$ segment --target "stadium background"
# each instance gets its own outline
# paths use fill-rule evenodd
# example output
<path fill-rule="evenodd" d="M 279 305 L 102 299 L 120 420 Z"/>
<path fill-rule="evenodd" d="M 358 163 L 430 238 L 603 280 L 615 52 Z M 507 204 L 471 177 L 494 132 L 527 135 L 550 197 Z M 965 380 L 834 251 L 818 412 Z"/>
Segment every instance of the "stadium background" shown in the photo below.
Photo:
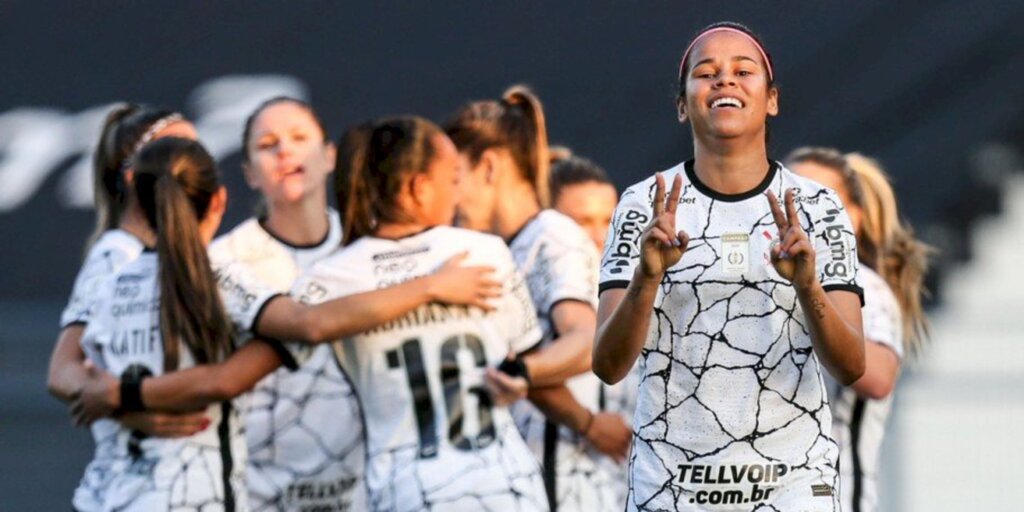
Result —
<path fill-rule="evenodd" d="M 773 155 L 780 157 L 798 145 L 828 145 L 878 156 L 893 175 L 903 210 L 925 238 L 943 250 L 931 281 L 936 341 L 904 374 L 885 451 L 885 510 L 1002 510 L 1022 500 L 1024 408 L 1024 275 L 1017 261 L 1024 246 L 1024 3 L 992 0 L 950 1 L 772 2 L 717 3 L 537 2 L 302 3 L 280 2 L 49 3 L 9 0 L 0 4 L 0 185 L 0 407 L 0 510 L 64 510 L 92 447 L 87 432 L 70 428 L 64 408 L 45 394 L 45 371 L 57 324 L 92 223 L 88 160 L 106 105 L 124 99 L 178 107 L 198 123 L 201 137 L 220 159 L 232 193 L 226 228 L 250 214 L 254 196 L 243 186 L 237 156 L 242 119 L 261 99 L 284 92 L 311 98 L 334 135 L 349 124 L 386 114 L 417 113 L 439 121 L 465 100 L 497 96 L 509 83 L 526 82 L 545 100 L 552 142 L 564 144 L 604 165 L 620 188 L 690 156 L 689 130 L 674 121 L 676 61 L 693 31 L 720 18 L 745 22 L 761 34 L 773 55 L 781 91 L 781 115 L 771 123 Z"/>

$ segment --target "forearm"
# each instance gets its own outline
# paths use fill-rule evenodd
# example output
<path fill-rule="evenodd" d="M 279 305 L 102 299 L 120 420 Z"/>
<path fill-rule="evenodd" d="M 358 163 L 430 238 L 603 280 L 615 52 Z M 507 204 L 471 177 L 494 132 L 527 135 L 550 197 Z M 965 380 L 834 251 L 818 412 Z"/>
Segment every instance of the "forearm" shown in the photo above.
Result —
<path fill-rule="evenodd" d="M 435 300 L 435 293 L 432 287 L 435 279 L 431 276 L 424 276 L 392 287 L 343 297 L 310 306 L 300 304 L 287 297 L 275 298 L 259 320 L 257 331 L 260 335 L 272 338 L 313 343 L 323 343 L 365 331 L 398 318 L 414 309 Z"/>
<path fill-rule="evenodd" d="M 176 411 L 180 412 L 197 410 L 212 403 L 228 400 L 245 390 L 232 389 L 223 381 L 221 365 L 203 365 L 142 380 L 142 400 L 148 410 Z"/>
<path fill-rule="evenodd" d="M 868 340 L 865 344 L 865 370 L 863 375 L 850 386 L 859 396 L 871 399 L 882 399 L 888 396 L 893 391 L 898 374 L 900 362 L 895 352 L 884 345 Z"/>
<path fill-rule="evenodd" d="M 653 311 L 654 302 L 660 282 L 660 277 L 654 278 L 645 277 L 636 272 L 620 302 L 616 305 L 607 318 L 598 328 L 593 351 L 593 371 L 607 384 L 617 383 L 627 375 L 643 348 Z"/>
<path fill-rule="evenodd" d="M 83 330 L 83 326 L 74 326 L 63 329 L 52 353 L 49 365 L 47 384 L 48 393 L 64 402 L 70 402 L 75 394 L 81 390 L 86 380 L 87 374 L 84 367 L 85 355 L 80 346 L 80 341 Z"/>
<path fill-rule="evenodd" d="M 583 332 L 576 331 L 563 335 L 541 349 L 523 357 L 524 362 L 529 370 L 529 374 L 532 382 L 535 386 L 549 386 L 561 383 L 569 378 L 589 371 L 592 357 L 592 342 L 593 336 Z"/>
<path fill-rule="evenodd" d="M 593 418 L 593 413 L 579 403 L 565 385 L 557 385 L 545 387 L 531 387 L 528 393 L 528 399 L 550 420 L 559 425 L 565 426 L 578 433 L 584 433 Z"/>
<path fill-rule="evenodd" d="M 855 381 L 865 372 L 865 354 L 864 343 L 860 327 L 852 325 L 844 319 L 819 282 L 816 282 L 805 289 L 797 289 L 797 296 L 804 312 L 814 349 L 820 361 L 837 381 L 844 385 L 849 385 Z"/>

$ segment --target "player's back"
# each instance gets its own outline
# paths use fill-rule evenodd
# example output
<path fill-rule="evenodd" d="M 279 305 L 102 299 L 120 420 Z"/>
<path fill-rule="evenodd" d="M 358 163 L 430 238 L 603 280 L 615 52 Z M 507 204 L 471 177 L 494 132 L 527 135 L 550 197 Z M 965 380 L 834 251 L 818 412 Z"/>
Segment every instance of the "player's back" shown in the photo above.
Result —
<path fill-rule="evenodd" d="M 452 227 L 437 227 L 397 240 L 363 237 L 315 265 L 310 273 L 299 280 L 295 292 L 303 301 L 314 302 L 377 289 L 429 274 L 461 251 L 468 251 L 466 265 L 489 265 L 496 269 L 494 278 L 503 283 L 503 292 L 492 313 L 473 308 L 428 304 L 384 325 L 334 344 L 340 361 L 354 383 L 363 405 L 369 454 L 367 472 L 373 510 L 442 510 L 543 510 L 547 508 L 539 468 L 520 437 L 506 408 L 493 405 L 484 385 L 484 369 L 497 366 L 510 351 L 521 352 L 535 345 L 542 337 L 526 285 L 503 241 L 495 237 Z"/>

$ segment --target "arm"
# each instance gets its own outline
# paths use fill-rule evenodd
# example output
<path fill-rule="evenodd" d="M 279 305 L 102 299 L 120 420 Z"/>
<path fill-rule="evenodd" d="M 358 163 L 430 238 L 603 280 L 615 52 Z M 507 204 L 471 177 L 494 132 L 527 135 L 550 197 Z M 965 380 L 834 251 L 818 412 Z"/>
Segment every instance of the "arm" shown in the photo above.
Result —
<path fill-rule="evenodd" d="M 198 366 L 146 379 L 141 382 L 140 395 L 147 409 L 171 411 L 194 411 L 212 403 L 229 400 L 250 389 L 265 376 L 280 366 L 282 361 L 278 351 L 269 344 L 255 340 L 248 343 L 221 363 Z M 120 386 L 121 381 L 108 373 L 90 366 L 90 379 L 73 405 L 73 413 L 77 424 L 88 424 L 100 417 L 106 416 L 122 406 Z"/>
<path fill-rule="evenodd" d="M 500 294 L 500 284 L 490 278 L 493 268 L 480 266 L 460 266 L 460 262 L 466 258 L 466 252 L 449 259 L 436 273 L 386 288 L 339 298 L 310 306 L 301 304 L 286 296 L 277 296 L 268 303 L 258 319 L 254 331 L 263 336 L 278 339 L 318 343 L 330 341 L 367 330 L 395 319 L 427 303 L 440 302 L 478 307 L 489 311 L 493 309 L 489 301 Z"/>
<path fill-rule="evenodd" d="M 596 324 L 596 314 L 589 304 L 573 300 L 566 300 L 556 304 L 550 313 L 556 332 L 560 334 L 558 338 L 543 348 L 523 356 L 523 361 L 527 367 L 534 386 L 547 386 L 562 382 L 566 379 L 590 370 L 591 353 Z"/>
<path fill-rule="evenodd" d="M 72 324 L 62 330 L 51 355 L 48 374 L 47 389 L 51 395 L 66 403 L 71 402 L 75 395 L 82 389 L 87 377 L 85 368 L 83 364 L 86 358 L 80 344 L 85 327 L 83 324 Z"/>
<path fill-rule="evenodd" d="M 600 296 L 598 312 L 598 327 L 593 354 L 593 370 L 606 384 L 614 384 L 622 380 L 629 373 L 641 351 L 646 338 L 659 285 L 667 269 L 676 264 L 682 257 L 688 245 L 689 237 L 685 232 L 675 230 L 676 212 L 682 187 L 682 179 L 677 174 L 666 205 L 664 179 L 659 173 L 656 177 L 656 186 L 652 206 L 653 217 L 650 224 L 645 228 L 640 241 L 640 263 L 636 268 L 625 290 L 619 289 L 605 290 Z"/>
<path fill-rule="evenodd" d="M 527 397 L 550 420 L 558 424 L 563 425 L 580 435 L 601 452 L 621 462 L 627 456 L 632 436 L 632 430 L 619 414 L 604 412 L 592 412 L 580 404 L 564 385 L 539 388 L 531 388 Z"/>
<path fill-rule="evenodd" d="M 867 340 L 865 344 L 865 373 L 851 385 L 855 392 L 862 397 L 876 400 L 886 398 L 894 389 L 900 366 L 900 360 L 894 351 L 883 344 Z"/>
<path fill-rule="evenodd" d="M 773 192 L 769 190 L 766 194 L 779 233 L 779 243 L 773 246 L 770 252 L 772 264 L 779 275 L 793 284 L 808 325 L 808 329 L 815 352 L 822 363 L 834 378 L 844 385 L 850 385 L 864 374 L 865 361 L 860 298 L 856 293 L 845 290 L 824 291 L 817 268 L 816 251 L 800 223 L 795 204 L 793 189 L 785 191 L 786 214 L 783 213 Z"/>

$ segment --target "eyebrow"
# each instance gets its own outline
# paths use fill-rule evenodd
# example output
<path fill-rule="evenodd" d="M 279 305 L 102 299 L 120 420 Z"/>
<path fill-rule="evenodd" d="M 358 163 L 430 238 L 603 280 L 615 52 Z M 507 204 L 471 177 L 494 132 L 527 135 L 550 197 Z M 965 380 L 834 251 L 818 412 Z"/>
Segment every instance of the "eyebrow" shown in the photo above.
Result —
<path fill-rule="evenodd" d="M 729 60 L 736 61 L 747 60 L 759 65 L 760 65 L 756 60 L 750 57 L 740 55 L 742 56 L 734 56 Z M 712 62 L 714 60 L 711 58 L 705 58 L 698 62 L 691 67 L 695 68 L 703 64 Z"/>

